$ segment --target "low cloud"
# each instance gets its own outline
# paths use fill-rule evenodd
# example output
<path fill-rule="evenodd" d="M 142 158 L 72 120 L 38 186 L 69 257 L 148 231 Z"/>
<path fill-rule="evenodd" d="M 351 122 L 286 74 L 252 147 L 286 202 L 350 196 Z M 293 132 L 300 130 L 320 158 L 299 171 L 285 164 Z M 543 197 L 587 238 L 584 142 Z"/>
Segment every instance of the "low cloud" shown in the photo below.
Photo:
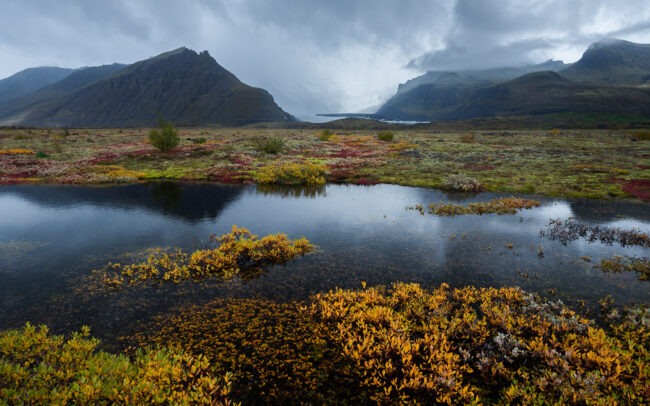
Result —
<path fill-rule="evenodd" d="M 92 2 L 83 0 L 59 2 L 44 0 L 4 0 L 0 19 L 0 77 L 5 77 L 27 67 L 48 65 L 75 67 L 121 62 L 130 63 L 182 46 L 199 51 L 207 49 L 218 62 L 245 82 L 269 90 L 284 109 L 297 115 L 321 112 L 357 111 L 380 103 L 393 94 L 399 83 L 428 70 L 445 69 L 464 69 L 526 64 L 551 59 L 576 60 L 588 44 L 604 37 L 614 36 L 639 42 L 650 42 L 650 9 L 644 0 L 621 1 L 605 0 L 469 0 L 445 1 L 331 0 L 327 1 L 277 0 L 197 0 L 183 1 L 159 0 Z"/>

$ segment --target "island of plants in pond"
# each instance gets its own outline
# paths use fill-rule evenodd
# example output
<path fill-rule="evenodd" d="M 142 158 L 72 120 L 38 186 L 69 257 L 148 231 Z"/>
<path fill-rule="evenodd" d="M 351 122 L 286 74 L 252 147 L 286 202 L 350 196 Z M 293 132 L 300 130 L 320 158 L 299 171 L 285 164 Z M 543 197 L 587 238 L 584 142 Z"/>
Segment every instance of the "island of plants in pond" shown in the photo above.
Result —
<path fill-rule="evenodd" d="M 103 276 L 104 283 L 111 288 L 119 289 L 126 284 L 172 282 L 177 283 L 187 279 L 198 280 L 214 276 L 226 279 L 238 274 L 245 279 L 260 272 L 267 265 L 284 263 L 313 250 L 313 245 L 305 238 L 291 240 L 284 234 L 269 235 L 262 238 L 252 234 L 246 229 L 233 225 L 231 233 L 219 236 L 213 235 L 209 237 L 203 249 L 198 249 L 189 254 L 177 249 L 170 252 L 162 249 L 154 249 L 143 262 L 131 264 L 110 263 L 102 270 L 94 271 Z"/>

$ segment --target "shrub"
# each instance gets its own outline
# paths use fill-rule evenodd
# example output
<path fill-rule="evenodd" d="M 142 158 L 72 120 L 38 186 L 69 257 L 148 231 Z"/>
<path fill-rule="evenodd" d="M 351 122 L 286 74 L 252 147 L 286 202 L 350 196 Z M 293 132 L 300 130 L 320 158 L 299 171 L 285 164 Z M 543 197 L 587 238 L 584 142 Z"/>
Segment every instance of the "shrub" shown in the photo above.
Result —
<path fill-rule="evenodd" d="M 475 136 L 471 134 L 466 134 L 468 135 L 463 135 L 461 138 L 461 142 L 464 143 L 473 143 L 475 140 Z"/>
<path fill-rule="evenodd" d="M 381 141 L 393 141 L 394 137 L 394 133 L 388 130 L 382 130 L 377 133 L 377 139 Z"/>
<path fill-rule="evenodd" d="M 36 153 L 35 157 L 40 158 L 48 158 L 49 156 L 48 154 L 42 151 L 40 151 Z"/>
<path fill-rule="evenodd" d="M 253 139 L 256 151 L 271 154 L 276 154 L 280 153 L 283 149 L 285 145 L 284 141 L 282 139 L 274 137 L 257 137 Z"/>
<path fill-rule="evenodd" d="M 480 183 L 474 178 L 468 176 L 464 174 L 455 174 L 449 176 L 442 181 L 442 188 L 445 189 L 457 191 L 479 191 L 480 187 Z"/>
<path fill-rule="evenodd" d="M 20 330 L 11 330 L 0 333 L 0 404 L 179 404 L 232 405 L 229 396 L 231 375 L 227 374 L 223 379 L 214 378 L 208 360 L 203 356 L 193 357 L 177 349 L 138 350 L 132 358 L 122 355 L 115 355 L 97 350 L 100 341 L 89 336 L 89 330 L 86 326 L 66 340 L 63 336 L 49 335 L 47 327 L 43 326 L 36 328 L 28 323 Z"/>
<path fill-rule="evenodd" d="M 125 283 L 132 284 L 147 282 L 178 282 L 188 279 L 200 280 L 212 276 L 219 276 L 225 278 L 238 274 L 244 279 L 249 279 L 259 274 L 265 265 L 285 263 L 311 251 L 313 247 L 305 238 L 291 240 L 284 234 L 268 235 L 260 239 L 245 229 L 233 225 L 231 233 L 219 237 L 211 236 L 203 249 L 199 249 L 190 254 L 184 253 L 180 249 L 170 252 L 158 249 L 147 257 L 146 261 L 130 265 L 114 264 L 110 263 L 105 267 L 109 274 L 104 280 L 105 284 L 115 289 L 121 288 Z"/>
<path fill-rule="evenodd" d="M 354 373 L 360 381 L 360 389 L 367 390 L 374 404 L 647 404 L 650 394 L 647 390 L 649 348 L 647 320 L 650 310 L 641 308 L 630 311 L 621 325 L 611 325 L 609 333 L 573 312 L 559 302 L 549 302 L 516 288 L 466 288 L 450 290 L 445 283 L 438 290 L 426 291 L 416 284 L 397 283 L 389 292 L 374 287 L 360 291 L 339 290 L 317 295 L 310 309 L 312 314 L 332 329 L 330 339 L 341 348 L 342 354 L 356 366 Z"/>
<path fill-rule="evenodd" d="M 272 165 L 261 168 L 256 174 L 255 179 L 257 183 L 266 184 L 274 184 L 297 185 L 301 184 L 316 185 L 325 183 L 325 176 L 327 173 L 327 166 L 322 164 L 302 163 L 286 163 L 279 165 Z"/>
<path fill-rule="evenodd" d="M 206 144 L 207 140 L 205 137 L 200 137 L 192 140 L 193 144 L 201 145 L 202 144 Z"/>
<path fill-rule="evenodd" d="M 639 140 L 650 140 L 650 130 L 639 130 L 634 133 L 634 137 L 638 139 Z"/>
<path fill-rule="evenodd" d="M 329 129 L 325 129 L 321 131 L 322 132 L 318 135 L 318 139 L 321 141 L 325 141 L 329 140 L 332 135 L 332 133 Z"/>
<path fill-rule="evenodd" d="M 165 122 L 159 114 L 158 119 L 158 129 L 151 129 L 149 136 L 149 141 L 151 145 L 164 152 L 170 151 L 172 149 L 180 143 L 180 138 L 178 134 L 178 130 L 176 129 L 171 121 Z"/>

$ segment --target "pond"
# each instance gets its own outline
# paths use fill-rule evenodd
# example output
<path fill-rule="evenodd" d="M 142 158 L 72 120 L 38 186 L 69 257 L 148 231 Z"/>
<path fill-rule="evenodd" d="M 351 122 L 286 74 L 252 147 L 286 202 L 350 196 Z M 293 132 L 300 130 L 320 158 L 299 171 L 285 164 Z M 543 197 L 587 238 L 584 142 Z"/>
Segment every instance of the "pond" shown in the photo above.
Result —
<path fill-rule="evenodd" d="M 200 304 L 216 298 L 261 298 L 277 301 L 298 300 L 339 287 L 358 289 L 364 281 L 368 285 L 388 285 L 395 281 L 416 282 L 429 289 L 445 282 L 452 286 L 518 286 L 549 298 L 562 300 L 573 309 L 595 317 L 599 300 L 610 294 L 618 305 L 650 302 L 647 282 L 639 281 L 634 274 L 606 274 L 594 266 L 613 254 L 647 256 L 644 249 L 576 240 L 565 245 L 539 235 L 550 219 L 573 217 L 586 224 L 650 231 L 650 205 L 618 201 L 594 201 L 541 198 L 541 207 L 510 215 L 440 217 L 405 209 L 409 206 L 445 201 L 463 203 L 491 200 L 498 194 L 451 195 L 435 190 L 390 185 L 359 186 L 331 185 L 308 189 L 161 182 L 123 186 L 101 187 L 45 186 L 10 186 L 0 188 L 0 329 L 13 328 L 28 322 L 46 324 L 57 332 L 66 332 L 87 325 L 109 344 L 154 316 L 190 303 Z M 274 266 L 255 278 L 190 282 L 172 286 L 128 288 L 114 293 L 92 284 L 92 272 L 108 262 L 129 260 L 129 255 L 153 247 L 178 247 L 190 250 L 211 234 L 226 234 L 235 223 L 258 235 L 283 232 L 293 239 L 304 236 L 319 248 L 315 252 L 282 266 Z"/>

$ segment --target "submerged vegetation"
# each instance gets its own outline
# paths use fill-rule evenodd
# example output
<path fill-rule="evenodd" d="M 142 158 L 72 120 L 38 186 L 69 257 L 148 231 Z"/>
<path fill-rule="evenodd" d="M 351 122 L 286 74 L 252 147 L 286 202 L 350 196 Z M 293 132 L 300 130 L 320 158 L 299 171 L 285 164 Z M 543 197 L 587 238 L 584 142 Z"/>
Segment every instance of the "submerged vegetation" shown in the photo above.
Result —
<path fill-rule="evenodd" d="M 250 299 L 228 299 L 211 302 L 203 306 L 185 306 L 174 315 L 161 317 L 126 341 L 139 345 L 160 344 L 177 346 L 194 354 L 206 354 L 218 375 L 233 370 L 232 398 L 246 403 L 316 404 L 475 404 L 498 403 L 521 404 L 642 404 L 650 399 L 647 390 L 650 354 L 649 310 L 641 307 L 610 315 L 611 326 L 600 328 L 566 308 L 561 302 L 550 302 L 516 288 L 477 288 L 449 289 L 444 283 L 439 289 L 428 291 L 415 284 L 398 283 L 387 289 L 376 287 L 360 290 L 337 290 L 314 296 L 309 303 L 279 303 Z"/>
<path fill-rule="evenodd" d="M 431 203 L 426 210 L 427 213 L 439 216 L 476 215 L 490 214 L 491 213 L 500 215 L 509 214 L 514 214 L 523 209 L 530 209 L 534 207 L 539 207 L 540 203 L 538 201 L 529 199 L 511 197 L 509 198 L 500 198 L 485 202 L 471 203 L 467 205 L 459 205 L 452 203 L 446 203 L 442 202 L 436 203 Z M 425 208 L 421 205 L 406 207 L 410 210 L 416 210 L 423 214 L 425 213 Z"/>
<path fill-rule="evenodd" d="M 576 222 L 572 217 L 565 220 L 555 219 L 550 220 L 549 225 L 540 231 L 540 236 L 559 241 L 565 246 L 567 243 L 582 238 L 591 243 L 597 241 L 609 245 L 616 243 L 623 247 L 630 246 L 638 246 L 646 248 L 650 248 L 650 236 L 638 230 L 626 230 L 618 228 L 602 228 L 598 226 L 592 226 Z"/>
<path fill-rule="evenodd" d="M 151 179 L 207 180 L 228 183 L 253 182 L 262 167 L 306 163 L 326 166 L 330 174 L 324 178 L 328 182 L 371 184 L 379 182 L 415 186 L 469 190 L 481 190 L 511 193 L 532 193 L 555 196 L 598 198 L 626 197 L 649 201 L 650 197 L 650 159 L 645 142 L 633 141 L 629 132 L 621 130 L 564 130 L 556 132 L 528 130 L 498 131 L 473 131 L 472 137 L 463 137 L 468 134 L 451 128 L 444 132 L 407 127 L 392 131 L 397 142 L 378 141 L 376 131 L 272 129 L 238 128 L 195 128 L 179 129 L 180 144 L 168 152 L 162 153 L 147 141 L 147 129 L 83 129 L 55 139 L 47 130 L 4 129 L 0 131 L 0 150 L 13 152 L 0 154 L 0 183 L 64 183 L 67 175 L 65 169 L 73 167 L 82 173 L 88 165 L 116 165 L 144 176 L 128 178 L 130 182 Z M 275 153 L 268 153 L 254 145 L 257 139 L 284 141 L 283 147 Z M 470 182 L 450 182 L 453 174 L 461 174 L 474 180 Z M 95 183 L 94 177 L 80 178 L 83 183 Z M 45 153 L 38 158 L 32 151 Z"/>
<path fill-rule="evenodd" d="M 626 256 L 621 256 L 617 255 L 609 259 L 602 259 L 601 264 L 597 266 L 605 272 L 619 273 L 624 272 L 634 272 L 638 274 L 638 279 L 644 281 L 650 281 L 650 258 L 638 258 Z"/>
<path fill-rule="evenodd" d="M 0 404 L 87 404 L 104 405 L 161 404 L 196 405 L 234 405 L 229 398 L 231 376 L 228 372 L 221 377 L 214 376 L 209 361 L 203 356 L 192 356 L 176 349 L 138 350 L 130 357 L 123 355 L 114 355 L 97 349 L 100 341 L 89 336 L 89 329 L 85 327 L 67 339 L 62 336 L 50 335 L 46 326 L 36 327 L 28 324 L 21 329 L 0 332 Z"/>
<path fill-rule="evenodd" d="M 210 237 L 204 249 L 199 249 L 189 254 L 177 249 L 169 252 L 159 249 L 148 255 L 145 261 L 138 263 L 125 265 L 118 263 L 109 263 L 105 269 L 104 284 L 119 290 L 125 283 L 131 285 L 146 282 L 156 283 L 163 282 L 178 282 L 189 279 L 198 280 L 213 276 L 228 278 L 238 274 L 245 278 L 247 273 L 259 272 L 264 266 L 284 263 L 312 250 L 313 246 L 305 238 L 291 240 L 284 234 L 269 235 L 261 238 L 252 234 L 246 229 L 233 226 L 231 232 L 218 237 L 214 235 Z"/>

